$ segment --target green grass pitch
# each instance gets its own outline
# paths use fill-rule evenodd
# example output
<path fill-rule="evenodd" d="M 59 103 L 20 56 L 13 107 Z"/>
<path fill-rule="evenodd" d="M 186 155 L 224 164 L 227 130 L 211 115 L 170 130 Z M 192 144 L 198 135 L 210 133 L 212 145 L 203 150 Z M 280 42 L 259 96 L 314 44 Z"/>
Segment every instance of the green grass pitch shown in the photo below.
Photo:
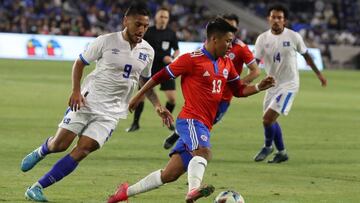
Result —
<path fill-rule="evenodd" d="M 277 165 L 270 165 L 266 163 L 254 163 L 253 157 L 263 144 L 263 130 L 261 125 L 263 93 L 244 99 L 235 99 L 223 121 L 214 127 L 212 133 L 213 159 L 207 167 L 204 182 L 213 184 L 216 188 L 215 193 L 208 198 L 199 200 L 199 203 L 211 202 L 220 191 L 227 189 L 234 189 L 243 195 L 247 203 L 360 203 L 360 100 L 360 72 L 352 71 L 325 71 L 328 81 L 328 87 L 323 89 L 313 72 L 301 72 L 301 87 L 289 116 L 279 118 L 290 158 L 289 162 Z M 25 174 L 19 168 L 22 158 L 39 145 L 49 136 L 54 134 L 66 108 L 71 89 L 71 62 L 4 60 L 0 61 L 0 202 L 27 202 L 24 198 L 25 189 L 40 178 L 64 153 L 50 155 L 33 169 Z M 77 170 L 60 182 L 45 190 L 45 194 L 52 203 L 92 203 L 105 202 L 108 195 L 113 192 L 118 183 L 125 181 L 132 183 L 151 172 L 164 166 L 168 159 L 168 152 L 162 148 L 163 140 L 170 132 L 162 126 L 150 103 L 146 102 L 145 110 L 141 120 L 141 130 L 134 133 L 127 133 L 123 130 L 128 127 L 132 119 L 132 115 L 126 120 L 120 121 L 116 131 L 108 143 L 100 150 L 92 154 L 80 164 Z M 129 200 L 133 203 L 165 203 L 184 202 L 184 197 L 187 190 L 186 175 L 177 181 Z M 180 90 L 175 115 L 179 112 L 182 102 Z M 160 94 L 162 101 L 164 101 L 163 93 Z"/>

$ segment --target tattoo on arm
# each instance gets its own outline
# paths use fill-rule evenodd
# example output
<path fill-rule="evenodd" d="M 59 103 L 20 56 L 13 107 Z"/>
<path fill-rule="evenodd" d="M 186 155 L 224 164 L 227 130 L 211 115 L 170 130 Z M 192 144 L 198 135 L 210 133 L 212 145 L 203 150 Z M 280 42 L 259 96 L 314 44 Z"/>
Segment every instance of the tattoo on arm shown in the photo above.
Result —
<path fill-rule="evenodd" d="M 153 88 L 149 89 L 145 94 L 145 95 L 154 106 L 161 103 L 160 102 L 160 101 L 156 93 Z M 144 86 L 145 83 L 149 80 L 148 78 L 140 77 L 140 78 L 139 82 L 141 87 Z"/>

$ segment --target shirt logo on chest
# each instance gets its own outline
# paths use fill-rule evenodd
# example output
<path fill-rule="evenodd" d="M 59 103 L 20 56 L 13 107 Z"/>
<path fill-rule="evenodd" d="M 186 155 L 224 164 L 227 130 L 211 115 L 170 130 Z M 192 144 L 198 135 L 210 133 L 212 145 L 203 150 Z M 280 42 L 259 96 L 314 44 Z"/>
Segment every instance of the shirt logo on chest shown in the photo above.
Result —
<path fill-rule="evenodd" d="M 147 55 L 145 53 L 141 53 L 140 51 L 138 59 L 144 61 L 146 61 Z"/>
<path fill-rule="evenodd" d="M 226 69 L 223 70 L 223 75 L 226 80 L 228 77 L 229 71 Z"/>
<path fill-rule="evenodd" d="M 117 54 L 121 51 L 120 50 L 115 48 L 111 50 L 112 52 L 112 54 Z"/>
<path fill-rule="evenodd" d="M 283 47 L 289 47 L 290 45 L 290 41 L 284 41 L 283 43 Z"/>
<path fill-rule="evenodd" d="M 206 70 L 203 75 L 203 77 L 209 77 L 210 75 L 210 73 Z"/>

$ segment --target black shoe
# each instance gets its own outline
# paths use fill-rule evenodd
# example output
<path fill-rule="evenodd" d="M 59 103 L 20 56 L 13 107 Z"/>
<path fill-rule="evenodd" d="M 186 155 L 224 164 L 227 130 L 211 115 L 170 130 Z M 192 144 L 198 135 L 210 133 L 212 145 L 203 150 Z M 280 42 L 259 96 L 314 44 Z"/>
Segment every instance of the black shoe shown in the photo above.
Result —
<path fill-rule="evenodd" d="M 179 135 L 175 132 L 174 132 L 166 138 L 164 142 L 163 147 L 166 149 L 170 149 L 175 143 L 179 138 Z"/>
<path fill-rule="evenodd" d="M 263 147 L 258 154 L 254 157 L 254 161 L 258 162 L 262 161 L 273 152 L 274 148 L 273 150 L 273 147 Z"/>
<path fill-rule="evenodd" d="M 133 123 L 130 127 L 125 130 L 127 132 L 133 132 L 139 130 L 140 127 L 139 124 L 135 124 Z"/>
<path fill-rule="evenodd" d="M 268 161 L 268 163 L 279 163 L 287 161 L 289 158 L 287 154 L 285 153 L 278 153 L 280 152 L 276 153 L 273 159 Z"/>

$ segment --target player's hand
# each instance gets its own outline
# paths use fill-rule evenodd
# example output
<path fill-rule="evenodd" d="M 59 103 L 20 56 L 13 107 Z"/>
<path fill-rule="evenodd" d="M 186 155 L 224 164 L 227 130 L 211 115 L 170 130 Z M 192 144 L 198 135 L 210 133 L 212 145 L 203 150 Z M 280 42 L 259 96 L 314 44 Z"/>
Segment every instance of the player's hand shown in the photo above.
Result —
<path fill-rule="evenodd" d="M 134 97 L 130 99 L 128 109 L 130 113 L 134 112 L 137 107 L 141 101 L 141 97 L 138 97 L 136 94 Z"/>
<path fill-rule="evenodd" d="M 163 59 L 164 64 L 168 64 L 172 63 L 173 59 L 171 56 L 165 56 Z"/>
<path fill-rule="evenodd" d="M 268 76 L 262 80 L 261 81 L 258 85 L 258 87 L 260 91 L 265 90 L 271 87 L 275 86 L 275 80 L 272 76 Z"/>
<path fill-rule="evenodd" d="M 321 81 L 321 85 L 324 87 L 328 86 L 327 85 L 327 81 L 325 77 L 321 74 L 321 73 L 317 75 L 318 79 Z"/>
<path fill-rule="evenodd" d="M 71 95 L 69 99 L 69 100 L 68 104 L 71 110 L 76 112 L 76 111 L 80 109 L 80 107 L 84 106 L 85 105 L 85 101 L 84 97 L 81 93 L 80 91 L 74 91 Z"/>
<path fill-rule="evenodd" d="M 171 113 L 165 108 L 161 106 L 157 106 L 155 109 L 158 114 L 162 119 L 163 125 L 167 125 L 165 126 L 170 127 L 171 125 L 174 121 L 174 120 Z"/>

